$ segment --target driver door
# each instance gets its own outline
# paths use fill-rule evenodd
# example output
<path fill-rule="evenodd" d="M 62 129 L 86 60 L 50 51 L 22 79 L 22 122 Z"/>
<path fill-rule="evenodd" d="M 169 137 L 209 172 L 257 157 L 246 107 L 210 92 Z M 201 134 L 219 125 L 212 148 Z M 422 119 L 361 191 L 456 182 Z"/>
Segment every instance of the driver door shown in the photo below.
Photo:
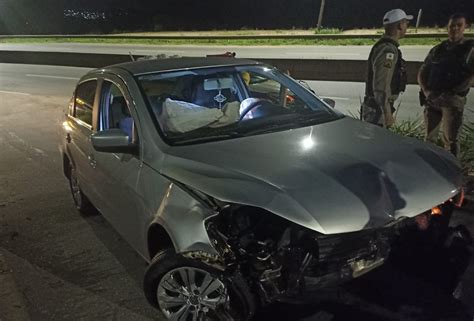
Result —
<path fill-rule="evenodd" d="M 94 150 L 94 157 L 96 164 L 94 182 L 98 191 L 101 195 L 100 209 L 102 213 L 118 232 L 123 235 L 130 244 L 136 248 L 140 248 L 142 241 L 141 236 L 142 227 L 137 215 L 144 212 L 143 205 L 137 190 L 137 183 L 141 174 L 143 165 L 139 152 L 135 154 L 101 152 Z M 100 91 L 98 121 L 97 127 L 99 131 L 118 128 L 128 135 L 130 143 L 140 145 L 140 140 L 136 114 L 132 106 L 132 99 L 124 83 L 118 77 L 110 76 L 104 79 Z"/>

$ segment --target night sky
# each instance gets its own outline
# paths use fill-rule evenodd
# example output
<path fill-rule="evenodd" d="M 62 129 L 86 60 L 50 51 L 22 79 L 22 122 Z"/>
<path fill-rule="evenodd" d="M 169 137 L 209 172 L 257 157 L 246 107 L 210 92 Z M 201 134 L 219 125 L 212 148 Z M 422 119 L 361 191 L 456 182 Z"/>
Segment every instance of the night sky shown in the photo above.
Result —
<path fill-rule="evenodd" d="M 60 0 L 0 0 L 0 34 L 40 34 L 101 33 L 129 31 L 202 30 L 231 29 L 271 29 L 310 28 L 315 27 L 319 10 L 320 0 L 246 0 L 234 1 L 212 0 Z M 326 0 L 326 9 L 323 23 L 323 27 L 344 29 L 379 27 L 384 12 L 390 9 L 399 7 L 411 14 L 416 15 L 419 9 L 423 9 L 422 25 L 431 26 L 445 26 L 447 17 L 453 12 L 464 11 L 474 19 L 474 0 Z"/>

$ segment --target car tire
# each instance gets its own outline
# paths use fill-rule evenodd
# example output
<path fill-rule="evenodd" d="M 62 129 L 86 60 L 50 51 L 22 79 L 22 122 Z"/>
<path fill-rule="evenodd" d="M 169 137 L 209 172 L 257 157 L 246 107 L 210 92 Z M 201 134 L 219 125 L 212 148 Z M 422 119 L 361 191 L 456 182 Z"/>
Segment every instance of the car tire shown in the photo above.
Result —
<path fill-rule="evenodd" d="M 169 319 L 173 316 L 184 320 L 193 319 L 193 313 L 204 314 L 204 320 L 213 321 L 246 321 L 251 319 L 255 312 L 256 305 L 254 297 L 244 279 L 239 273 L 235 273 L 231 276 L 209 265 L 193 259 L 186 258 L 170 249 L 158 253 L 153 259 L 147 270 L 144 280 L 144 288 L 146 296 L 151 305 L 158 309 L 165 319 Z M 222 302 L 218 296 L 225 293 L 225 304 L 220 304 L 216 309 L 210 308 L 206 301 Z M 210 288 L 216 288 L 212 293 L 207 293 Z M 208 312 L 202 311 L 209 308 Z M 183 279 L 187 278 L 188 282 Z M 192 278 L 193 282 L 189 282 Z"/>
<path fill-rule="evenodd" d="M 94 210 L 94 207 L 88 198 L 85 196 L 80 187 L 79 182 L 75 168 L 70 164 L 69 169 L 70 167 L 69 184 L 70 189 L 76 209 L 83 214 L 92 214 Z"/>

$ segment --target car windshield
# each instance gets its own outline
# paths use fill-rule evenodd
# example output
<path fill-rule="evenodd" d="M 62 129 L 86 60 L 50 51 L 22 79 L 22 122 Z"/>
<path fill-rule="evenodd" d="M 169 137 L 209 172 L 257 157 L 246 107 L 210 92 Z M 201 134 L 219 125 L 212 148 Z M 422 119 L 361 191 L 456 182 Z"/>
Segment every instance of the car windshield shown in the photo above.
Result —
<path fill-rule="evenodd" d="M 312 125 L 330 121 L 342 117 L 313 93 L 288 76 L 275 69 L 264 66 L 233 66 L 226 67 L 205 68 L 150 74 L 142 75 L 137 78 L 150 110 L 162 135 L 169 144 L 189 144 L 254 135 Z"/>

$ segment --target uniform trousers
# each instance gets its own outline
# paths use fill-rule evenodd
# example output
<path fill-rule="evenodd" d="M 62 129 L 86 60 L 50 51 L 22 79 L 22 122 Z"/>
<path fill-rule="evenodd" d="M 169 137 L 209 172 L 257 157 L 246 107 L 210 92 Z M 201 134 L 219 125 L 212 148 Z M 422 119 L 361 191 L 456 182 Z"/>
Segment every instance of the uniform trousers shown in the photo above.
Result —
<path fill-rule="evenodd" d="M 442 138 L 445 149 L 449 151 L 456 156 L 458 156 L 460 149 L 460 136 L 462 128 L 463 116 L 464 107 L 466 103 L 466 97 L 455 95 L 442 95 L 441 97 L 431 100 L 429 100 L 425 106 L 424 114 L 425 128 L 425 140 L 436 143 L 440 127 L 443 133 Z"/>

